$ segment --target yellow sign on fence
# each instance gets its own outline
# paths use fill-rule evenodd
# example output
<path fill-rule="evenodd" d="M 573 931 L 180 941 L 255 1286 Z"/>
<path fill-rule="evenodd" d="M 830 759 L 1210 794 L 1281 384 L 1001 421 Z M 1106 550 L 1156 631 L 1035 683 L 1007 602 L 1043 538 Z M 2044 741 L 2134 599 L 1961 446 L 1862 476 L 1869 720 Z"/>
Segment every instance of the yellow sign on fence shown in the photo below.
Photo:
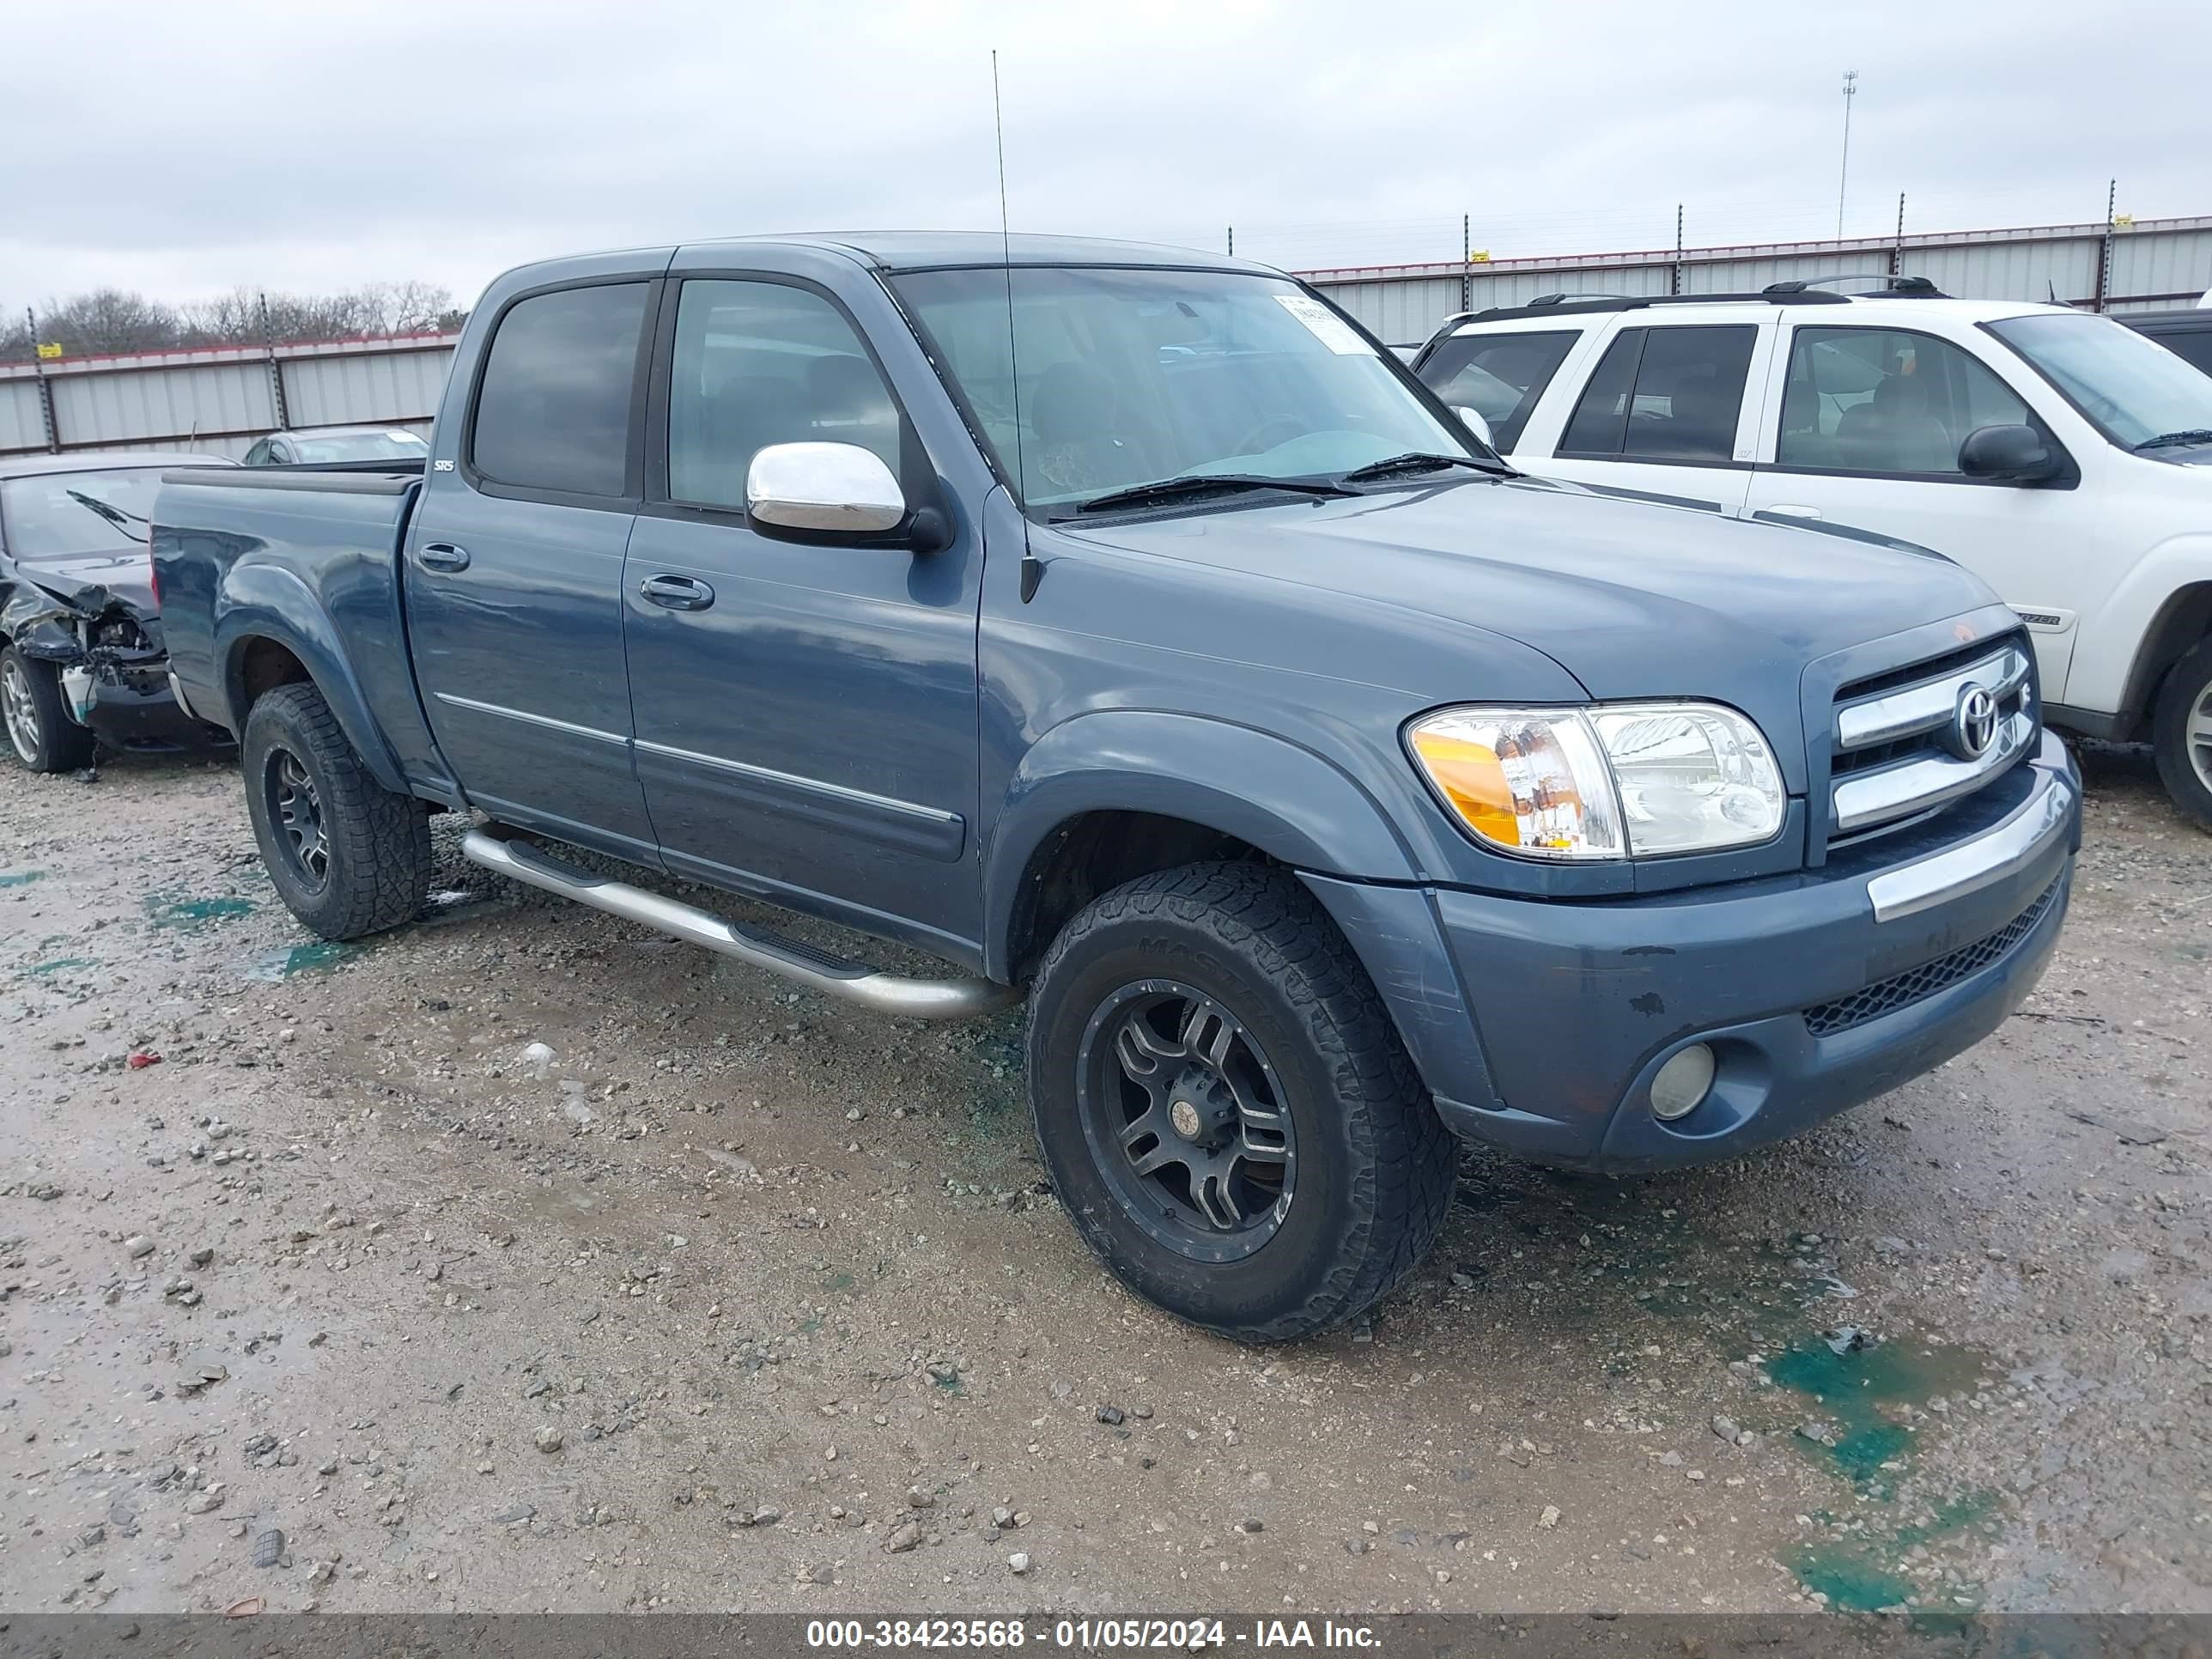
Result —
<path fill-rule="evenodd" d="M 58 343 L 38 343 L 35 346 L 36 356 L 40 360 L 51 361 L 61 358 L 64 354 L 63 346 Z"/>

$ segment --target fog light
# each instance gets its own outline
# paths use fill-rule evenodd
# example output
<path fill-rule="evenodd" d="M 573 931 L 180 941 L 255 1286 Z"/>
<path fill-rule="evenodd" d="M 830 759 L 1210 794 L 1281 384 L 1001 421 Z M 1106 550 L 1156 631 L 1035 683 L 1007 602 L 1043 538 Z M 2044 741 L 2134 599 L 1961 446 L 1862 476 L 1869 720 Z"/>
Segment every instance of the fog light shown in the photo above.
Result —
<path fill-rule="evenodd" d="M 1649 1090 L 1652 1114 L 1662 1121 L 1674 1121 L 1688 1114 L 1706 1097 L 1715 1076 L 1715 1057 L 1711 1047 L 1699 1042 L 1687 1047 L 1668 1059 L 1655 1076 Z"/>

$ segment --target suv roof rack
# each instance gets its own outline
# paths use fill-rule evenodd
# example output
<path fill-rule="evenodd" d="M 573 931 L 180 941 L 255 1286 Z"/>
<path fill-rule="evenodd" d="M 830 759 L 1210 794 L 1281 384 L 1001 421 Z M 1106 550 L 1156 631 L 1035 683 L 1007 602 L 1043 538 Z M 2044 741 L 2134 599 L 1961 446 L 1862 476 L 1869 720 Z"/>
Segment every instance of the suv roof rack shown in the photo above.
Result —
<path fill-rule="evenodd" d="M 1439 327 L 1438 333 L 1464 323 L 1526 318 L 1616 312 L 1654 307 L 1701 304 L 1759 302 L 1778 305 L 1849 303 L 1853 296 L 1816 289 L 1765 289 L 1755 292 L 1732 292 L 1648 295 L 1599 295 L 1584 297 L 1562 295 L 1544 295 L 1518 306 L 1493 307 L 1449 316 Z"/>
<path fill-rule="evenodd" d="M 1762 292 L 1770 295 L 1802 296 L 1825 285 L 1844 282 L 1863 282 L 1879 284 L 1864 297 L 1946 297 L 1929 278 L 1921 276 L 1887 276 L 1878 273 L 1839 273 L 1831 276 L 1770 283 Z"/>

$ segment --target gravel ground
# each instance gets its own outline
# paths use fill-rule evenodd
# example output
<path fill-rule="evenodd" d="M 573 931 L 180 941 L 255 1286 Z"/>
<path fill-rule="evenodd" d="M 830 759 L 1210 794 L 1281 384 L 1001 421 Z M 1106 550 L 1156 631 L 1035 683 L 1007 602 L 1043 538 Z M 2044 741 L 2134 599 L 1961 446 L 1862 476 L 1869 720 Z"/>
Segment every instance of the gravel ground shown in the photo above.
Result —
<path fill-rule="evenodd" d="M 0 1603 L 10 1611 L 294 1610 L 1307 1611 L 1864 1608 L 2212 1609 L 2212 1244 L 2207 1238 L 2212 844 L 2166 807 L 2140 753 L 2096 750 L 2075 906 L 2055 966 L 2021 1014 L 1969 1055 L 1794 1144 L 1713 1170 L 1627 1183 L 1469 1158 L 1455 1217 L 1429 1266 L 1360 1328 L 1291 1349 L 1243 1351 L 1167 1321 L 1106 1280 L 1043 1191 L 1018 1092 L 1018 1015 L 959 1028 L 882 1019 L 471 871 L 441 833 L 448 891 L 424 924 L 355 948 L 311 942 L 264 884 L 229 766 L 125 760 L 88 783 L 0 770 Z"/>

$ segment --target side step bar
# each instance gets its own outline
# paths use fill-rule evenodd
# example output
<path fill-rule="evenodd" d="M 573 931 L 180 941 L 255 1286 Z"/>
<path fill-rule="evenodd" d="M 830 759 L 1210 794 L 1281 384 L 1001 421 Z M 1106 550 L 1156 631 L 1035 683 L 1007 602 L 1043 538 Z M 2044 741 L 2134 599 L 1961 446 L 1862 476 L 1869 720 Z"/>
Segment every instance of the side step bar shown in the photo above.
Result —
<path fill-rule="evenodd" d="M 909 978 L 890 975 L 756 928 L 749 928 L 696 907 L 562 861 L 529 840 L 477 828 L 464 836 L 461 851 L 469 860 L 513 879 L 635 921 L 878 1012 L 933 1019 L 958 1018 L 994 1012 L 1020 1000 L 1018 991 L 978 977 Z"/>

